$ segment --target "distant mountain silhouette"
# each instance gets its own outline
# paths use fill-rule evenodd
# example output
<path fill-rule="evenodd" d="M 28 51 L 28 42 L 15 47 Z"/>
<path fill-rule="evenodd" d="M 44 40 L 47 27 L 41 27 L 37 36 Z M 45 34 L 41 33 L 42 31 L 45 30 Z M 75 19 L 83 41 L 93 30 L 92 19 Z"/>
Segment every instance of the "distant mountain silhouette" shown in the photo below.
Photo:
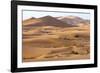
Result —
<path fill-rule="evenodd" d="M 68 24 L 55 18 L 51 16 L 47 16 L 39 18 L 40 19 L 48 26 L 48 25 L 51 26 L 57 26 L 61 27 L 70 26 L 72 26 Z"/>
<path fill-rule="evenodd" d="M 24 24 L 22 25 L 31 26 L 50 26 L 63 27 L 67 27 L 65 26 L 69 27 L 73 25 L 70 25 L 62 21 L 55 18 L 51 16 L 46 16 L 44 17 L 32 19 L 29 19 L 27 20 L 31 22 L 27 23 L 24 23 L 24 20 L 23 22 Z"/>
<path fill-rule="evenodd" d="M 63 27 L 68 27 L 79 26 L 83 25 L 81 26 L 85 25 L 90 24 L 90 21 L 88 20 L 86 20 L 76 16 L 68 16 L 62 17 L 64 16 L 56 17 L 49 16 L 46 16 L 38 18 L 33 17 L 23 21 L 23 26 L 31 27 L 34 26 L 50 26 Z"/>
<path fill-rule="evenodd" d="M 73 25 L 75 25 L 78 26 L 76 25 L 81 23 L 84 24 L 89 24 L 89 20 L 86 20 L 76 16 L 64 16 L 66 17 L 60 16 L 62 17 L 57 17 L 57 19 L 62 21 L 68 24 Z"/>
<path fill-rule="evenodd" d="M 32 18 L 26 19 L 23 21 L 26 22 L 33 19 L 37 19 L 34 17 L 30 17 Z"/>
<path fill-rule="evenodd" d="M 31 18 L 23 20 L 23 25 L 27 25 L 32 23 L 36 20 L 38 20 L 34 17 L 31 17 Z"/>

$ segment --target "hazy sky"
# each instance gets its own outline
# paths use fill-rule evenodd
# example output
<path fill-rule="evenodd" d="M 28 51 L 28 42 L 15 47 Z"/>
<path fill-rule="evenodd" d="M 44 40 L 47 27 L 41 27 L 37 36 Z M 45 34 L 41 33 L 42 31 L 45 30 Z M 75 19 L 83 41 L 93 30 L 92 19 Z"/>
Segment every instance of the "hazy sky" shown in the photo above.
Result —
<path fill-rule="evenodd" d="M 23 11 L 23 20 L 26 19 L 33 17 L 37 18 L 45 16 L 49 16 L 47 15 L 55 17 L 64 16 L 76 16 L 80 17 L 84 19 L 90 19 L 90 14 L 88 13 L 82 13 L 68 12 L 52 12 L 38 11 Z"/>

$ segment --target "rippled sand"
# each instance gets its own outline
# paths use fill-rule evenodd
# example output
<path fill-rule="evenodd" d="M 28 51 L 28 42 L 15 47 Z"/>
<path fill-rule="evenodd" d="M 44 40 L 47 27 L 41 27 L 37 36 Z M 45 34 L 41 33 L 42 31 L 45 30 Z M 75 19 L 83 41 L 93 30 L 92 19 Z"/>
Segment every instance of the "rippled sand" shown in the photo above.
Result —
<path fill-rule="evenodd" d="M 84 27 L 64 27 L 66 28 L 59 27 L 43 26 L 41 27 L 37 27 L 26 30 L 25 28 L 23 31 L 23 62 L 41 61 L 47 61 L 64 60 L 74 60 L 85 59 L 89 59 L 90 57 L 90 32 L 89 32 L 90 30 L 88 26 Z"/>

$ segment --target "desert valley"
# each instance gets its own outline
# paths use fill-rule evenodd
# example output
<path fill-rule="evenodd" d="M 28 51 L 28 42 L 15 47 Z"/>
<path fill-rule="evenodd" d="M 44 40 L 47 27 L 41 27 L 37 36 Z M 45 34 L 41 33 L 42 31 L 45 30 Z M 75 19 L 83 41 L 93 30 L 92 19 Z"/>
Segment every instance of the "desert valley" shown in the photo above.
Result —
<path fill-rule="evenodd" d="M 90 21 L 88 20 L 86 20 L 77 16 L 61 16 L 57 17 L 49 16 L 46 16 L 38 18 L 33 17 L 25 20 L 24 19 L 22 23 L 23 29 L 22 27 L 23 32 L 22 37 L 23 35 L 23 43 L 22 41 L 23 46 L 22 53 L 23 57 L 22 57 L 23 62 L 29 62 L 46 61 L 50 61 L 67 60 L 72 60 L 89 59 L 90 57 Z"/>

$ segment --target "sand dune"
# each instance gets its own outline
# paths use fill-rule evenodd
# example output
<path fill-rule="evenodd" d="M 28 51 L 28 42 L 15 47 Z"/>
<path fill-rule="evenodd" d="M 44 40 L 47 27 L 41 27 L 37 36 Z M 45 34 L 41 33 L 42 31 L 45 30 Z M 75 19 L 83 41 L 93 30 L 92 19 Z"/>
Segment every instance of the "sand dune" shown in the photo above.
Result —
<path fill-rule="evenodd" d="M 89 59 L 90 57 L 90 29 L 89 25 L 83 25 L 80 27 L 81 26 L 75 27 L 74 26 L 72 27 L 68 26 L 64 27 L 60 27 L 60 26 L 64 25 L 57 21 L 56 27 L 54 23 L 56 23 L 56 22 L 53 21 L 55 20 L 59 21 L 56 19 L 51 17 L 47 16 L 48 17 L 39 18 L 40 22 L 43 21 L 43 24 L 45 21 L 46 27 L 45 25 L 41 26 L 39 26 L 35 27 L 37 26 L 26 27 L 32 23 L 31 25 L 34 25 L 32 24 L 37 23 L 36 18 L 32 18 L 28 20 L 23 21 L 23 62 L 27 62 L 42 61 L 46 61 L 63 60 L 74 60 L 85 59 Z M 48 21 L 50 20 L 48 19 L 52 20 L 50 19 L 52 18 L 52 19 L 53 22 Z M 48 23 L 46 22 L 50 22 L 51 23 Z M 40 24 L 42 25 L 42 23 Z M 65 25 L 67 24 L 63 24 Z"/>

